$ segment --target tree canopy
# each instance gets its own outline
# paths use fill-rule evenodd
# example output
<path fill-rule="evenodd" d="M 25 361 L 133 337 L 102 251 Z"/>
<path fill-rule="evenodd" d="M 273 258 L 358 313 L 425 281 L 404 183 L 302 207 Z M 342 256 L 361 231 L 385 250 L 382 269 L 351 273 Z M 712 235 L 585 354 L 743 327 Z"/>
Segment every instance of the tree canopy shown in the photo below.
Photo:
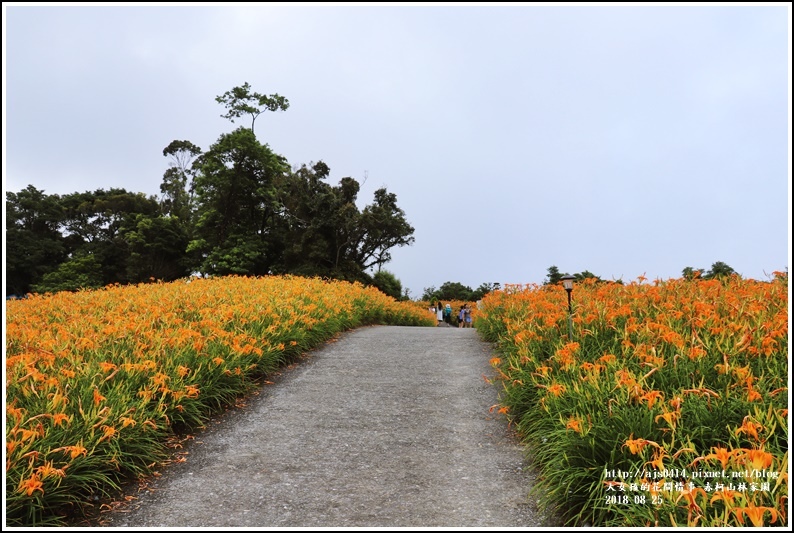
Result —
<path fill-rule="evenodd" d="M 482 283 L 476 290 L 459 282 L 446 281 L 437 289 L 433 286 L 424 288 L 421 299 L 424 301 L 443 301 L 447 300 L 472 301 L 476 301 L 481 299 L 490 292 L 501 289 L 501 283 Z"/>
<path fill-rule="evenodd" d="M 226 92 L 222 95 L 216 97 L 216 101 L 224 105 L 228 112 L 220 117 L 229 119 L 234 124 L 234 119 L 239 118 L 244 115 L 250 115 L 252 118 L 251 131 L 253 132 L 256 118 L 266 111 L 274 112 L 278 110 L 286 111 L 289 107 L 289 101 L 276 93 L 266 96 L 256 92 L 252 92 L 249 83 L 245 82 L 242 86 L 236 87 Z"/>
<path fill-rule="evenodd" d="M 290 102 L 276 94 L 266 96 L 253 92 L 248 82 L 215 99 L 228 109 L 224 117 L 233 120 L 249 113 L 252 117 L 251 128 L 240 127 L 222 135 L 205 152 L 188 140 L 173 140 L 161 152 L 170 159 L 160 187 L 161 198 L 117 189 L 77 192 L 61 196 L 45 194 L 31 186 L 18 193 L 7 193 L 7 294 L 22 295 L 31 291 L 75 290 L 113 283 L 134 283 L 154 279 L 169 281 L 197 272 L 213 275 L 258 275 L 287 273 L 356 280 L 377 286 L 396 298 L 401 298 L 401 285 L 394 275 L 380 269 L 391 260 L 391 249 L 412 244 L 414 229 L 397 203 L 397 196 L 383 187 L 375 191 L 372 202 L 361 209 L 357 206 L 360 183 L 351 177 L 342 177 L 336 186 L 329 183 L 331 168 L 323 161 L 291 169 L 288 161 L 254 136 L 253 123 L 263 111 L 287 110 Z"/>
<path fill-rule="evenodd" d="M 396 277 L 394 274 L 386 270 L 378 270 L 373 276 L 373 285 L 386 294 L 398 300 L 404 299 L 403 291 L 401 282 Z"/>
<path fill-rule="evenodd" d="M 734 269 L 727 264 L 721 261 L 713 263 L 710 270 L 706 270 L 702 268 L 694 268 L 690 266 L 686 267 L 682 270 L 682 276 L 687 279 L 717 279 L 738 274 Z"/>

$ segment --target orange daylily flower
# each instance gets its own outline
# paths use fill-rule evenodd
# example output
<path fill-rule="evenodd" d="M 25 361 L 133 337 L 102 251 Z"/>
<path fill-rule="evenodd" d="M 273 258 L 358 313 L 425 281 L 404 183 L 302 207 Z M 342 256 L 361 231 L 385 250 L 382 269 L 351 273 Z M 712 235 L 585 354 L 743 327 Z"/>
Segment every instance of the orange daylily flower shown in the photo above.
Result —
<path fill-rule="evenodd" d="M 771 523 L 775 523 L 777 519 L 778 513 L 774 508 L 768 507 L 758 507 L 750 505 L 749 506 L 740 508 L 734 508 L 733 511 L 741 525 L 744 525 L 744 516 L 748 517 L 754 527 L 764 527 L 764 517 L 767 512 L 769 512 L 771 516 Z"/>
<path fill-rule="evenodd" d="M 24 428 L 20 428 L 13 431 L 18 435 L 22 435 L 18 438 L 19 442 L 24 442 L 29 440 L 31 441 L 35 440 L 38 436 L 37 431 L 29 430 Z"/>
<path fill-rule="evenodd" d="M 581 421 L 573 417 L 572 417 L 567 421 L 566 428 L 567 429 L 572 429 L 577 433 L 581 434 L 582 432 L 582 426 Z"/>
<path fill-rule="evenodd" d="M 654 404 L 657 400 L 663 401 L 664 396 L 662 392 L 655 390 L 653 390 L 646 393 L 640 397 L 640 401 L 647 401 L 649 410 L 651 410 Z"/>
<path fill-rule="evenodd" d="M 641 438 L 633 439 L 633 432 L 628 440 L 620 447 L 623 448 L 628 446 L 630 453 L 635 455 L 641 452 L 645 447 L 645 446 L 650 445 L 658 449 L 661 448 L 657 443 Z"/>
<path fill-rule="evenodd" d="M 657 448 L 653 453 L 653 459 L 645 463 L 649 465 L 656 469 L 660 471 L 664 470 L 663 459 L 668 456 L 663 448 Z"/>
<path fill-rule="evenodd" d="M 756 423 L 749 419 L 749 415 L 743 419 L 742 425 L 734 432 L 738 435 L 744 433 L 756 440 L 760 440 L 759 439 L 758 431 L 765 429 L 760 423 Z"/>
<path fill-rule="evenodd" d="M 615 361 L 616 360 L 616 356 L 612 354 L 606 354 L 597 359 L 601 362 L 605 364 L 608 364 Z"/>
<path fill-rule="evenodd" d="M 95 406 L 97 406 L 103 401 L 107 398 L 106 397 L 101 395 L 98 390 L 98 389 L 95 388 L 93 392 L 93 402 Z"/>
<path fill-rule="evenodd" d="M 161 372 L 159 372 L 153 376 L 152 376 L 151 380 L 153 384 L 161 388 L 166 386 L 166 382 L 171 378 L 168 375 Z"/>
<path fill-rule="evenodd" d="M 713 453 L 710 454 L 703 457 L 700 457 L 694 460 L 692 464 L 693 466 L 701 460 L 705 460 L 716 459 L 720 462 L 722 469 L 726 469 L 729 463 L 731 458 L 735 455 L 736 451 L 721 447 L 715 446 L 712 449 Z"/>
<path fill-rule="evenodd" d="M 63 448 L 70 454 L 70 459 L 74 459 L 81 455 L 86 456 L 87 454 L 87 449 L 80 445 L 76 445 L 72 446 L 67 446 Z"/>
<path fill-rule="evenodd" d="M 52 420 L 54 425 L 59 426 L 63 424 L 65 422 L 69 422 L 70 418 L 69 416 L 64 413 L 57 413 L 52 416 Z"/>
<path fill-rule="evenodd" d="M 51 475 L 58 477 L 65 477 L 64 469 L 57 469 L 52 466 L 52 462 L 48 461 L 44 465 L 37 467 L 36 472 L 41 478 L 45 478 Z"/>
<path fill-rule="evenodd" d="M 689 353 L 688 352 L 688 357 L 692 360 L 696 360 L 701 358 L 707 355 L 707 351 L 699 346 L 692 346 Z"/>
<path fill-rule="evenodd" d="M 106 425 L 103 425 L 102 427 L 104 434 L 102 438 L 101 437 L 99 441 L 112 438 L 116 433 L 116 429 L 114 427 Z"/>
<path fill-rule="evenodd" d="M 566 387 L 564 385 L 560 384 L 554 384 L 547 387 L 548 391 L 558 397 L 562 395 L 566 391 Z"/>
<path fill-rule="evenodd" d="M 28 496 L 32 496 L 34 492 L 38 491 L 44 494 L 43 485 L 38 476 L 39 474 L 33 473 L 28 479 L 21 480 L 17 490 L 22 493 L 26 494 Z"/>
<path fill-rule="evenodd" d="M 8 458 L 9 457 L 20 443 L 19 441 L 13 440 L 7 440 L 6 444 L 7 452 L 6 454 Z"/>
<path fill-rule="evenodd" d="M 683 404 L 683 400 L 684 399 L 679 396 L 675 397 L 669 401 L 670 406 L 677 411 L 680 410 Z"/>
<path fill-rule="evenodd" d="M 699 487 L 688 487 L 681 491 L 676 501 L 676 503 L 683 498 L 687 500 L 688 514 L 688 521 L 692 524 L 692 515 L 693 511 L 697 513 L 696 522 L 703 513 L 703 512 L 701 507 L 697 504 L 696 499 L 699 494 L 707 498 L 709 498 L 705 490 Z"/>
<path fill-rule="evenodd" d="M 101 369 L 104 372 L 106 372 L 117 369 L 117 365 L 107 362 L 100 362 L 99 365 Z"/>
<path fill-rule="evenodd" d="M 768 469 L 772 464 L 774 460 L 774 456 L 770 453 L 757 449 L 744 450 L 744 451 L 739 457 L 741 462 L 750 469 L 762 471 Z"/>
<path fill-rule="evenodd" d="M 548 373 L 552 370 L 551 367 L 545 366 L 541 366 L 536 369 L 543 377 L 544 377 L 548 376 Z"/>
<path fill-rule="evenodd" d="M 631 387 L 637 384 L 636 380 L 632 374 L 628 371 L 624 369 L 620 369 L 615 374 L 617 378 L 617 383 L 616 387 L 621 387 L 624 385 Z"/>
<path fill-rule="evenodd" d="M 759 401 L 763 399 L 762 395 L 759 392 L 752 388 L 748 387 L 747 398 L 748 402 Z"/>
<path fill-rule="evenodd" d="M 660 418 L 664 419 L 671 428 L 675 428 L 677 422 L 681 415 L 680 411 L 666 411 L 661 414 L 656 416 L 654 420 L 657 422 Z"/>
<path fill-rule="evenodd" d="M 742 493 L 724 487 L 714 493 L 708 503 L 713 503 L 720 500 L 724 501 L 726 505 L 730 506 L 734 503 L 734 499 Z"/>
<path fill-rule="evenodd" d="M 17 408 L 10 405 L 6 405 L 7 416 L 15 418 L 19 422 L 25 413 L 25 410 L 21 408 Z"/>

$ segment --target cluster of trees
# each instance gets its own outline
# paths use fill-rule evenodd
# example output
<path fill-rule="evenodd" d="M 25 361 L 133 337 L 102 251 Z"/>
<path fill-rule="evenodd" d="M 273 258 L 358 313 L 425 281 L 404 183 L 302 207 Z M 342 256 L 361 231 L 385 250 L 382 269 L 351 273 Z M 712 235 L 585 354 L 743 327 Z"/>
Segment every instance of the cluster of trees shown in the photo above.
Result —
<path fill-rule="evenodd" d="M 6 295 L 33 292 L 51 292 L 155 280 L 171 281 L 198 272 L 207 275 L 243 275 L 290 274 L 328 277 L 385 286 L 389 292 L 401 292 L 399 281 L 389 272 L 370 274 L 391 260 L 391 249 L 414 243 L 413 230 L 393 194 L 382 188 L 375 191 L 372 203 L 359 210 L 356 203 L 361 184 L 347 176 L 336 185 L 329 184 L 330 167 L 321 161 L 291 169 L 286 159 L 258 140 L 254 133 L 255 119 L 265 111 L 287 110 L 289 101 L 278 94 L 266 96 L 252 91 L 247 82 L 216 98 L 228 111 L 222 116 L 232 121 L 249 114 L 252 124 L 221 135 L 205 152 L 188 140 L 174 140 L 162 152 L 171 162 L 163 177 L 159 197 L 116 189 L 51 196 L 32 186 L 6 196 Z"/>
<path fill-rule="evenodd" d="M 714 263 L 713 263 L 710 270 L 706 270 L 702 268 L 685 267 L 682 271 L 682 276 L 686 279 L 694 279 L 698 278 L 703 279 L 716 279 L 739 274 L 731 267 L 723 262 L 719 261 Z"/>
<path fill-rule="evenodd" d="M 488 293 L 501 288 L 500 283 L 482 283 L 478 288 L 473 290 L 471 287 L 458 282 L 444 282 L 437 290 L 434 286 L 424 288 L 421 301 L 447 301 L 451 300 L 468 301 L 475 301 L 479 300 Z"/>
<path fill-rule="evenodd" d="M 544 285 L 555 285 L 561 282 L 563 277 L 571 274 L 560 272 L 557 266 L 552 265 L 547 270 L 547 276 L 544 281 Z M 579 273 L 573 274 L 576 282 L 589 278 L 593 278 L 599 281 L 603 281 L 600 277 L 587 270 Z M 616 283 L 623 283 L 619 279 Z"/>

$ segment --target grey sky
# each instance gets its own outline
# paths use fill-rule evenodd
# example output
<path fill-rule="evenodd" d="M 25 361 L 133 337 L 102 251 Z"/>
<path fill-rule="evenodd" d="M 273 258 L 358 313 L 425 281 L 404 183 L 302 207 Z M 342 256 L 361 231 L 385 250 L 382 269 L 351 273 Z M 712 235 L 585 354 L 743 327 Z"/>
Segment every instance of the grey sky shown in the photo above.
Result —
<path fill-rule="evenodd" d="M 323 160 L 331 169 L 331 184 L 348 175 L 363 183 L 359 205 L 370 204 L 374 190 L 386 185 L 416 230 L 414 246 L 395 249 L 387 267 L 417 298 L 425 288 L 456 280 L 474 288 L 484 282 L 542 283 L 551 264 L 571 273 L 588 270 L 606 279 L 677 278 L 685 266 L 708 268 L 721 260 L 746 277 L 761 279 L 790 265 L 791 6 L 787 3 L 735 5 L 312 5 L 288 4 L 38 6 L 3 3 L 4 191 L 18 191 L 29 185 L 57 195 L 113 187 L 156 195 L 168 162 L 161 152 L 173 139 L 188 139 L 205 150 L 223 134 L 249 122 L 227 122 L 215 97 L 248 81 L 256 92 L 283 95 L 291 102 L 288 111 L 262 115 L 256 122 L 256 136 L 295 166 Z"/>

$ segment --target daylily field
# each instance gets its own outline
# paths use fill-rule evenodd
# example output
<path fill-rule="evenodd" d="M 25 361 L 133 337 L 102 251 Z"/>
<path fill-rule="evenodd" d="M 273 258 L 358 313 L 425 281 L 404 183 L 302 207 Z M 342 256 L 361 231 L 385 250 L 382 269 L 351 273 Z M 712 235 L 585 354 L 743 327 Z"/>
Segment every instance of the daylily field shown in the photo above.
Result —
<path fill-rule="evenodd" d="M 561 286 L 507 286 L 484 297 L 473 318 L 480 336 L 493 344 L 494 384 L 501 394 L 498 406 L 525 445 L 540 478 L 532 492 L 574 526 L 783 526 L 788 524 L 788 276 L 783 272 L 766 282 L 739 279 L 578 283 L 573 292 L 573 334 L 569 337 L 567 296 Z M 288 277 L 233 277 L 127 286 L 6 301 L 6 523 L 13 526 L 64 525 L 117 491 L 126 480 L 144 477 L 178 456 L 172 453 L 179 439 L 263 383 L 282 366 L 343 331 L 368 324 L 436 326 L 424 302 L 397 302 L 375 289 L 345 282 Z"/>
<path fill-rule="evenodd" d="M 344 330 L 375 323 L 432 326 L 437 322 L 426 311 L 410 303 L 399 303 L 375 289 L 349 283 L 293 277 L 223 278 L 121 287 L 8 301 L 6 327 L 6 518 L 9 525 L 61 524 L 68 515 L 80 515 L 92 502 L 115 491 L 125 479 L 149 473 L 168 457 L 169 445 L 178 432 L 194 429 L 259 384 L 277 368 Z"/>
<path fill-rule="evenodd" d="M 788 522 L 788 276 L 778 272 L 770 283 L 730 277 L 720 280 L 674 280 L 645 283 L 644 278 L 630 284 L 580 283 L 573 291 L 573 336 L 569 339 L 567 295 L 562 287 L 512 286 L 486 296 L 476 327 L 484 338 L 496 343 L 499 354 L 492 359 L 502 391 L 500 410 L 508 416 L 537 465 L 541 479 L 535 493 L 565 516 L 571 525 L 612 526 L 785 526 Z"/>

